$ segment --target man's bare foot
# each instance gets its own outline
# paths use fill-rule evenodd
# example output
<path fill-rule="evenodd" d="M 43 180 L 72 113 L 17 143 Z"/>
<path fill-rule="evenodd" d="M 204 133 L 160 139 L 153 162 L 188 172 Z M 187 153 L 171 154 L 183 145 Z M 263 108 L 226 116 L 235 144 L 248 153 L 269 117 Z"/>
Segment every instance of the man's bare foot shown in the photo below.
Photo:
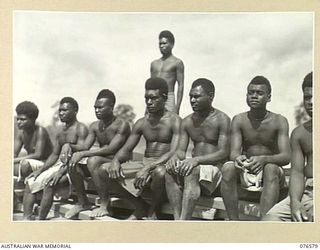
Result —
<path fill-rule="evenodd" d="M 92 208 L 91 205 L 87 204 L 88 205 L 82 205 L 78 204 L 74 206 L 65 214 L 64 218 L 70 219 L 74 217 L 80 213 L 81 211 L 90 210 Z"/>
<path fill-rule="evenodd" d="M 148 210 L 148 206 L 146 202 L 145 204 L 141 204 L 141 206 L 137 207 L 133 213 L 133 214 L 128 217 L 127 220 L 142 220 L 143 217 L 146 217 Z"/>
<path fill-rule="evenodd" d="M 90 217 L 101 217 L 105 216 L 109 215 L 107 216 L 112 216 L 112 212 L 111 212 L 109 207 L 105 208 L 107 207 L 100 206 L 99 208 L 93 210 L 91 213 Z"/>
<path fill-rule="evenodd" d="M 155 213 L 151 214 L 153 215 L 142 217 L 142 220 L 157 220 L 158 219 Z"/>

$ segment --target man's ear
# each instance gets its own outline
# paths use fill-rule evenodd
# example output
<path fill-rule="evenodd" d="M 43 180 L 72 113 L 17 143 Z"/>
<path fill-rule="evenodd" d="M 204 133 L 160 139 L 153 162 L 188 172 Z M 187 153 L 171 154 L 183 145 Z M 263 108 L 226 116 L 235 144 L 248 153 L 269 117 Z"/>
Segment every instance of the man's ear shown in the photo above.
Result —
<path fill-rule="evenodd" d="M 214 99 L 215 93 L 214 92 L 210 92 L 209 94 L 211 101 Z"/>
<path fill-rule="evenodd" d="M 271 94 L 268 94 L 268 98 L 267 102 L 270 102 L 271 100 Z"/>

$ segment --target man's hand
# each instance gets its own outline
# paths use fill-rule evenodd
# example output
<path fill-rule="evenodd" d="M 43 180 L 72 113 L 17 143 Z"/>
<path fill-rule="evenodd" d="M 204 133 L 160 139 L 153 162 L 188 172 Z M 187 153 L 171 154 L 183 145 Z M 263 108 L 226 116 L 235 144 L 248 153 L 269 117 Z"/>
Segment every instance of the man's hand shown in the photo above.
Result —
<path fill-rule="evenodd" d="M 306 210 L 301 202 L 297 201 L 292 201 L 291 204 L 291 214 L 293 221 L 298 222 L 308 221 L 308 217 L 306 211 Z"/>
<path fill-rule="evenodd" d="M 245 162 L 246 162 L 247 158 L 245 155 L 241 155 L 237 157 L 236 158 L 234 162 L 235 162 L 235 167 L 239 169 L 243 170 Z"/>
<path fill-rule="evenodd" d="M 53 186 L 52 187 L 56 185 L 58 183 L 61 178 L 65 173 L 64 169 L 59 169 L 59 171 L 48 178 L 45 184 L 45 185 L 49 186 Z"/>
<path fill-rule="evenodd" d="M 71 171 L 73 171 L 75 166 L 83 157 L 82 153 L 80 152 L 74 152 L 76 153 L 72 154 L 72 156 L 69 162 L 69 165 L 68 165 Z"/>
<path fill-rule="evenodd" d="M 72 149 L 69 143 L 67 143 L 63 145 L 61 149 L 60 155 L 59 157 L 62 163 L 67 164 L 70 159 L 72 155 Z"/>
<path fill-rule="evenodd" d="M 190 174 L 194 167 L 198 166 L 199 164 L 197 158 L 189 158 L 182 161 L 180 161 L 180 165 L 178 170 L 180 175 L 183 176 L 188 176 Z"/>
<path fill-rule="evenodd" d="M 180 160 L 176 154 L 174 155 L 169 159 L 165 165 L 166 167 L 166 171 L 170 174 L 174 174 L 178 173 L 176 171 L 178 165 L 180 161 Z"/>
<path fill-rule="evenodd" d="M 123 174 L 121 166 L 118 160 L 114 160 L 116 161 L 112 161 L 112 162 L 107 170 L 107 172 L 109 176 L 109 178 L 113 179 L 117 179 L 121 177 L 124 178 L 124 174 Z"/>
<path fill-rule="evenodd" d="M 147 183 L 150 179 L 151 175 L 150 174 L 150 168 L 147 166 L 144 167 L 136 173 L 136 178 L 135 176 L 134 184 L 135 188 L 140 189 L 142 189 Z"/>
<path fill-rule="evenodd" d="M 43 172 L 39 171 L 41 170 L 39 169 L 33 172 L 25 178 L 25 183 L 27 183 L 28 179 L 33 178 L 35 179 L 33 180 L 36 180 L 38 176 Z"/>
<path fill-rule="evenodd" d="M 261 171 L 262 171 L 264 166 L 266 163 L 263 156 L 251 156 L 247 161 L 246 166 L 245 166 L 249 171 L 250 173 L 257 174 Z"/>

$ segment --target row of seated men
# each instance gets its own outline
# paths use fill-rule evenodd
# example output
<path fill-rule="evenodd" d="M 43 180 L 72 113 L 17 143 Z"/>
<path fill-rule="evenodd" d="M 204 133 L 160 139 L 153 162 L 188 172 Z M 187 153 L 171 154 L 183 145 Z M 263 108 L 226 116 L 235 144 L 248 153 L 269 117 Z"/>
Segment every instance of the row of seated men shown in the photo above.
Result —
<path fill-rule="evenodd" d="M 77 120 L 78 104 L 72 97 L 61 98 L 59 109 L 59 117 L 63 125 L 57 134 L 53 146 L 45 128 L 35 124 L 39 112 L 35 104 L 27 101 L 20 103 L 16 108 L 19 132 L 15 138 L 14 155 L 14 172 L 26 185 L 23 199 L 24 219 L 28 220 L 33 219 L 33 207 L 38 193 L 42 193 L 38 220 L 46 219 L 56 193 L 69 195 L 71 182 L 76 191 L 78 203 L 64 215 L 71 220 L 82 211 L 92 209 L 85 191 L 84 180 L 87 176 L 91 176 L 101 200 L 101 206 L 93 209 L 91 217 L 110 215 L 109 196 L 111 192 L 123 197 L 133 204 L 135 209 L 128 219 L 136 220 L 145 219 L 157 219 L 157 211 L 167 199 L 172 207 L 175 220 L 190 220 L 197 201 L 201 195 L 211 196 L 216 189 L 220 189 L 229 220 L 239 220 L 238 201 L 238 188 L 260 192 L 260 212 L 262 220 L 297 221 L 313 221 L 312 108 L 312 71 L 303 79 L 302 88 L 304 107 L 311 119 L 294 129 L 290 139 L 287 119 L 281 115 L 269 111 L 266 107 L 271 98 L 271 84 L 264 76 L 255 76 L 247 86 L 247 101 L 249 111 L 238 114 L 231 120 L 226 114 L 212 106 L 216 88 L 210 80 L 201 78 L 194 81 L 189 94 L 190 102 L 193 112 L 182 120 L 175 112 L 168 111 L 165 107 L 169 87 L 164 79 L 155 77 L 147 80 L 145 84 L 145 94 L 146 114 L 134 123 L 132 130 L 127 121 L 114 116 L 113 111 L 116 99 L 112 91 L 104 89 L 99 92 L 94 104 L 95 113 L 98 120 L 92 123 L 88 128 Z M 284 184 L 284 172 L 282 167 L 291 163 L 291 172 L 288 197 L 279 202 L 279 193 Z M 131 161 L 131 156 L 141 137 L 145 137 L 146 145 L 143 161 Z M 151 192 L 151 202 L 146 202 L 140 194 L 147 189 Z M 187 157 L 187 151 L 190 140 L 194 143 L 191 157 Z M 23 145 L 27 152 L 27 156 L 19 157 L 19 153 Z M 96 140 L 99 144 L 99 148 L 91 149 Z"/>

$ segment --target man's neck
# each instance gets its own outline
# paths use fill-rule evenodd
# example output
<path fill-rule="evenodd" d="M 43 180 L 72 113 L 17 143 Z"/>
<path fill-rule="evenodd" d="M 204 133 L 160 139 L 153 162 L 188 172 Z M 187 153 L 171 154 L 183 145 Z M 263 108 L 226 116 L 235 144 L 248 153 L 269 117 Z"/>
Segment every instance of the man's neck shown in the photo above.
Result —
<path fill-rule="evenodd" d="M 200 111 L 196 111 L 193 113 L 197 116 L 204 118 L 208 116 L 209 114 L 214 112 L 216 110 L 211 106 L 206 109 Z"/>
<path fill-rule="evenodd" d="M 162 116 L 163 118 L 164 112 L 165 114 L 165 109 L 162 109 L 155 113 L 149 113 L 149 114 L 148 118 L 152 120 L 159 120 Z"/>
<path fill-rule="evenodd" d="M 33 124 L 33 125 L 29 127 L 24 129 L 23 131 L 28 134 L 32 134 L 36 129 L 37 128 L 36 124 Z"/>
<path fill-rule="evenodd" d="M 262 120 L 267 116 L 268 112 L 268 110 L 264 107 L 265 108 L 257 109 L 251 109 L 249 112 L 250 117 L 257 120 Z"/>
<path fill-rule="evenodd" d="M 74 125 L 77 121 L 76 117 L 75 119 L 71 120 L 72 121 L 65 122 L 65 129 L 67 129 Z"/>
<path fill-rule="evenodd" d="M 104 129 L 108 127 L 108 126 L 112 124 L 112 123 L 115 119 L 116 118 L 113 114 L 109 116 L 104 119 L 101 119 L 100 121 L 103 126 L 102 130 L 103 129 Z"/>
<path fill-rule="evenodd" d="M 172 56 L 172 52 L 171 52 L 167 54 L 163 54 L 162 56 L 162 60 L 165 60 L 171 56 Z"/>

